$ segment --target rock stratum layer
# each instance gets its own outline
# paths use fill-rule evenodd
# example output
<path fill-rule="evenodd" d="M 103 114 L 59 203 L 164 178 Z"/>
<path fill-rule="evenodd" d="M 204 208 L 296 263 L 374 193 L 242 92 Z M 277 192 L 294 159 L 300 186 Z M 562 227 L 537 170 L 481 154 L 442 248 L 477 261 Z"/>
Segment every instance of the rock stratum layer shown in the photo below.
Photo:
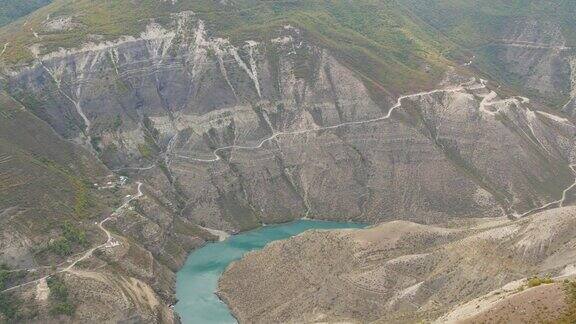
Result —
<path fill-rule="evenodd" d="M 24 106 L 39 103 L 38 113 L 60 134 L 95 151 L 112 170 L 125 171 L 138 170 L 163 177 L 186 206 L 183 216 L 215 228 L 242 229 L 303 216 L 343 218 L 375 222 L 388 217 L 403 218 L 407 215 L 429 220 L 499 213 L 519 215 L 559 198 L 563 189 L 571 184 L 572 122 L 538 111 L 524 98 L 501 98 L 488 83 L 464 78 L 449 80 L 435 90 L 399 97 L 397 104 L 392 97 L 375 97 L 355 72 L 343 65 L 328 52 L 304 41 L 299 30 L 289 27 L 267 43 L 247 42 L 238 48 L 224 39 L 209 39 L 203 22 L 190 13 L 174 16 L 175 31 L 151 23 L 139 38 L 128 37 L 115 42 L 101 43 L 39 57 L 34 65 L 11 73 L 9 89 Z"/>
<path fill-rule="evenodd" d="M 501 217 L 513 220 L 574 203 L 574 124 L 570 100 L 562 110 L 557 102 L 569 100 L 573 77 L 570 26 L 530 14 L 514 23 L 510 21 L 489 32 L 495 39 L 485 40 L 472 32 L 465 42 L 434 16 L 440 3 L 432 3 L 428 12 L 420 12 L 417 0 L 409 10 L 394 2 L 271 3 L 194 1 L 117 0 L 105 2 L 58 0 L 0 29 L 0 57 L 3 87 L 0 96 L 0 259 L 1 297 L 24 301 L 18 314 L 8 311 L 17 305 L 9 303 L 1 319 L 40 321 L 103 321 L 172 322 L 179 320 L 169 306 L 174 303 L 174 273 L 182 266 L 189 251 L 217 238 L 211 233 L 234 232 L 305 217 L 341 221 L 353 220 L 375 224 L 398 219 L 402 226 L 421 228 L 471 219 Z M 473 228 L 461 225 L 441 235 L 452 242 Z M 489 285 L 452 298 L 463 301 L 498 286 Z M 384 316 L 378 306 L 367 304 L 365 319 Z M 389 300 L 406 288 L 402 282 L 395 288 L 386 287 Z M 341 309 L 343 318 L 364 320 Z M 423 314 L 436 314 L 439 310 L 428 305 Z M 388 280 L 385 274 L 373 273 L 374 280 Z M 497 284 L 519 275 L 507 273 Z M 55 295 L 64 284 L 68 293 Z"/>

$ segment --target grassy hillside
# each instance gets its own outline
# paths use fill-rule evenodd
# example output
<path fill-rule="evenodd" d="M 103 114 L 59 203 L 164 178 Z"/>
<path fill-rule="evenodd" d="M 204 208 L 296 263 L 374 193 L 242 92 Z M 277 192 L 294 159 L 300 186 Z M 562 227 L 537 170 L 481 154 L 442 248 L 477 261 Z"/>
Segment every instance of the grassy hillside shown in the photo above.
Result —
<path fill-rule="evenodd" d="M 70 143 L 62 139 L 45 123 L 26 110 L 4 92 L 0 92 L 0 214 L 6 217 L 0 217 L 0 235 L 23 236 L 31 240 L 38 254 L 35 261 L 42 263 L 51 258 L 50 253 L 39 253 L 44 249 L 48 247 L 48 241 L 57 238 L 66 222 L 92 224 L 86 220 L 99 218 L 107 206 L 107 202 L 94 191 L 92 184 L 108 174 L 102 165 Z M 55 254 L 68 251 L 53 250 Z M 59 246 L 67 249 L 75 246 Z M 93 238 L 89 234 L 88 241 Z M 4 262 L 7 256 L 3 255 Z"/>
<path fill-rule="evenodd" d="M 573 18 L 576 13 L 576 2 L 569 0 L 512 0 L 508 1 L 496 0 L 407 0 L 402 3 L 410 10 L 432 26 L 458 43 L 470 47 L 476 47 L 492 41 L 504 25 L 512 20 L 520 18 L 537 19 L 543 21 L 550 21 L 560 24 L 564 30 L 570 44 L 576 44 L 576 35 L 574 31 L 576 27 L 576 22 Z"/>
<path fill-rule="evenodd" d="M 392 92 L 413 88 L 426 87 L 441 76 L 448 63 L 447 53 L 456 53 L 456 46 L 445 37 L 441 37 L 416 17 L 393 0 L 366 0 L 362 1 L 330 0 L 290 1 L 265 1 L 245 0 L 225 3 L 208 0 L 182 0 L 177 2 L 150 0 L 131 1 L 127 0 L 106 1 L 76 0 L 57 0 L 27 18 L 27 24 L 21 21 L 0 30 L 0 43 L 9 43 L 2 60 L 10 64 L 27 62 L 34 58 L 29 48 L 35 44 L 41 44 L 41 52 L 46 53 L 62 47 L 67 48 L 74 47 L 97 37 L 104 40 L 115 39 L 124 35 L 138 35 L 151 20 L 170 25 L 170 14 L 190 9 L 207 23 L 208 29 L 217 36 L 230 38 L 233 42 L 241 42 L 249 39 L 264 40 L 271 37 L 286 24 L 301 28 L 313 42 L 328 49 L 368 80 L 386 86 Z M 44 30 L 47 15 L 54 17 L 70 17 L 76 28 L 56 32 Z"/>

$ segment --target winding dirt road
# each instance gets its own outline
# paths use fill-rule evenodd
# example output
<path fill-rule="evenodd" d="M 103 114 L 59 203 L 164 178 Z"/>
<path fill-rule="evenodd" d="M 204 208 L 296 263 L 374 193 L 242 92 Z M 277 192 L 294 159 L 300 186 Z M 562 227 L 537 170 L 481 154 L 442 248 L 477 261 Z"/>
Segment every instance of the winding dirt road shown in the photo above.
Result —
<path fill-rule="evenodd" d="M 574 48 L 563 45 L 555 45 L 544 43 L 534 42 L 528 41 L 524 41 L 509 39 L 502 39 L 498 44 L 505 46 L 525 48 L 532 49 L 544 49 L 551 50 L 566 51 L 571 50 Z"/>
<path fill-rule="evenodd" d="M 472 82 L 468 82 L 457 86 L 442 89 L 438 89 L 406 95 L 400 96 L 397 100 L 396 104 L 390 108 L 387 114 L 381 117 L 366 120 L 345 122 L 336 125 L 319 127 L 311 129 L 307 129 L 294 131 L 280 132 L 275 133 L 269 137 L 262 140 L 258 145 L 252 146 L 246 146 L 234 145 L 226 146 L 215 149 L 212 153 L 215 158 L 205 159 L 197 158 L 181 155 L 177 155 L 178 157 L 191 160 L 192 161 L 209 163 L 221 160 L 221 158 L 217 153 L 227 150 L 254 150 L 262 148 L 264 144 L 273 140 L 281 136 L 290 135 L 299 135 L 326 130 L 335 129 L 347 126 L 371 123 L 389 119 L 394 111 L 402 106 L 402 100 L 412 98 L 444 92 L 449 93 L 465 90 L 476 90 L 486 88 L 486 81 L 481 79 L 479 84 L 474 84 L 475 78 Z M 472 85 L 468 86 L 467 85 L 472 83 Z"/>
<path fill-rule="evenodd" d="M 475 78 L 470 81 L 457 86 L 405 95 L 399 97 L 395 105 L 391 107 L 387 114 L 381 117 L 360 121 L 354 121 L 341 123 L 336 125 L 293 131 L 275 133 L 269 137 L 260 141 L 258 145 L 252 146 L 231 145 L 218 148 L 212 151 L 214 158 L 206 159 L 192 157 L 181 155 L 176 155 L 177 157 L 197 162 L 208 163 L 216 162 L 222 159 L 218 153 L 227 150 L 254 150 L 262 148 L 264 144 L 284 135 L 298 135 L 343 127 L 348 126 L 366 124 L 389 119 L 394 111 L 402 106 L 402 100 L 412 98 L 444 92 L 449 93 L 457 92 L 465 90 L 477 90 L 487 88 L 488 81 L 480 78 L 478 83 Z M 480 110 L 485 113 L 492 115 L 496 115 L 499 110 L 491 110 L 487 107 L 493 107 L 500 104 L 514 103 L 518 105 L 531 102 L 529 98 L 518 96 L 504 99 L 496 100 L 498 93 L 491 91 L 486 95 L 484 95 L 480 104 Z M 548 208 L 555 205 L 562 207 L 566 199 L 567 193 L 571 190 L 576 187 L 576 163 L 569 166 L 573 170 L 575 177 L 574 183 L 564 190 L 561 198 L 523 213 L 513 212 L 511 216 L 516 218 L 520 218 Z M 530 124 L 528 126 L 537 140 L 537 138 Z M 559 119 L 560 118 L 551 114 L 549 118 Z M 527 46 L 534 46 L 532 43 Z M 540 142 L 539 144 L 546 149 Z"/>
<path fill-rule="evenodd" d="M 72 270 L 78 263 L 92 256 L 93 252 L 98 249 L 105 247 L 111 246 L 114 241 L 115 240 L 111 234 L 103 225 L 104 223 L 108 221 L 112 218 L 119 212 L 125 208 L 134 200 L 140 198 L 143 194 L 141 190 L 142 184 L 141 182 L 137 182 L 137 194 L 132 197 L 119 207 L 107 217 L 100 222 L 96 223 L 101 230 L 106 234 L 107 238 L 106 242 L 96 246 L 88 250 L 66 267 L 56 271 L 50 274 L 40 278 L 15 286 L 11 287 L 0 292 L 3 293 L 11 291 L 26 286 L 36 283 L 42 282 L 51 276 L 59 273 L 68 272 Z"/>

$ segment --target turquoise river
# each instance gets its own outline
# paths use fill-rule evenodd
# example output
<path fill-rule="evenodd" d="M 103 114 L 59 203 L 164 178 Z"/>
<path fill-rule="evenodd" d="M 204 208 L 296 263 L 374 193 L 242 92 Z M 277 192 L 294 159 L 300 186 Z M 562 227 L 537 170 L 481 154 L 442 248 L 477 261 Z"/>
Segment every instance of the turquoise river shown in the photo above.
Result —
<path fill-rule="evenodd" d="M 190 254 L 184 266 L 177 274 L 176 294 L 178 299 L 175 309 L 179 314 L 184 324 L 200 323 L 204 324 L 215 323 L 236 323 L 227 306 L 215 294 L 219 277 L 231 262 L 240 258 L 247 252 L 263 248 L 268 242 L 285 239 L 311 229 L 326 229 L 363 228 L 364 224 L 344 222 L 335 222 L 302 220 L 291 223 L 262 227 L 255 230 L 232 236 L 223 242 L 210 243 Z"/>

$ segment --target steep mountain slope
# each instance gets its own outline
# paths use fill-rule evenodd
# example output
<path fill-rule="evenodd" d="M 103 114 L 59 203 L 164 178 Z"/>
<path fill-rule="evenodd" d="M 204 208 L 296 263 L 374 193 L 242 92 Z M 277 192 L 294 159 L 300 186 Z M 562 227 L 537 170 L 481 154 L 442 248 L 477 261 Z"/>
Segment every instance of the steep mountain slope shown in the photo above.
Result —
<path fill-rule="evenodd" d="M 304 217 L 377 223 L 397 218 L 431 224 L 466 218 L 504 216 L 517 219 L 545 209 L 570 205 L 574 199 L 574 140 L 576 128 L 571 119 L 538 102 L 514 95 L 514 84 L 497 75 L 487 82 L 476 75 L 494 75 L 488 65 L 463 65 L 470 51 L 465 41 L 417 10 L 393 1 L 259 1 L 57 0 L 0 30 L 3 103 L 8 109 L 0 129 L 0 167 L 5 177 L 0 209 L 1 221 L 11 228 L 0 240 L 1 261 L 13 269 L 28 268 L 24 278 L 10 275 L 5 288 L 29 307 L 14 317 L 42 321 L 64 313 L 72 321 L 174 321 L 174 273 L 183 263 L 188 252 L 214 237 L 202 226 L 233 232 Z M 535 82 L 532 86 L 543 93 L 553 88 L 555 83 Z M 32 220 L 40 228 L 28 232 L 16 226 Z M 54 293 L 63 285 L 68 288 L 70 300 Z M 32 245 L 55 247 L 39 253 L 27 249 Z M 59 236 L 74 244 L 68 250 Z M 465 40 L 478 43 L 479 34 Z M 537 58 L 525 64 L 538 65 Z M 74 307 L 63 306 L 76 299 Z"/>
<path fill-rule="evenodd" d="M 108 173 L 104 166 L 80 149 L 60 139 L 49 126 L 34 116 L 2 91 L 0 95 L 0 145 L 2 154 L 0 167 L 2 178 L 0 208 L 2 212 L 2 236 L 8 240 L 2 240 L 2 259 L 18 267 L 37 265 L 35 258 L 42 252 L 39 246 L 46 245 L 50 237 L 47 233 L 58 231 L 58 227 L 65 221 L 76 221 L 102 212 L 106 207 L 105 201 L 99 201 L 99 195 L 92 190 L 92 183 L 105 179 Z M 89 242 L 93 242 L 93 237 L 88 235 Z"/>
<path fill-rule="evenodd" d="M 2 58 L 10 63 L 29 62 L 37 55 L 51 52 L 61 47 L 72 48 L 84 43 L 111 40 L 128 35 L 136 36 L 146 30 L 146 26 L 152 21 L 162 25 L 173 25 L 173 15 L 192 11 L 205 21 L 208 30 L 212 36 L 227 38 L 236 46 L 247 40 L 264 41 L 274 37 L 278 29 L 286 25 L 291 25 L 302 30 L 317 44 L 330 49 L 341 60 L 349 63 L 372 80 L 389 86 L 393 90 L 406 91 L 420 86 L 431 86 L 431 82 L 441 77 L 448 61 L 442 57 L 441 52 L 454 45 L 445 40 L 437 38 L 392 1 L 367 1 L 357 2 L 316 0 L 312 1 L 266 2 L 245 0 L 232 3 L 208 1 L 169 1 L 141 0 L 137 2 L 124 0 L 105 2 L 58 0 L 17 24 L 0 33 L 1 42 L 9 44 Z"/>
<path fill-rule="evenodd" d="M 62 139 L 44 122 L 36 117 L 3 91 L 0 95 L 0 239 L 0 320 L 39 320 L 75 311 L 77 320 L 96 320 L 95 313 L 107 314 L 104 320 L 123 319 L 133 316 L 152 319 L 170 314 L 169 310 L 156 307 L 172 301 L 173 273 L 168 267 L 175 269 L 182 264 L 189 249 L 213 237 L 198 228 L 179 219 L 152 200 L 140 198 L 137 210 L 124 213 L 128 203 L 122 204 L 121 197 L 133 193 L 136 187 L 112 174 L 90 153 Z M 46 276 L 55 274 L 60 277 L 71 297 L 65 301 L 39 293 L 46 284 Z M 154 240 L 132 233 L 139 228 L 132 223 L 126 224 L 113 218 L 101 219 L 112 213 L 111 206 L 121 205 L 112 216 L 120 214 L 139 223 Z M 151 299 L 145 302 L 133 296 L 126 297 L 125 292 L 137 294 L 142 289 Z M 103 225 L 123 232 L 124 238 L 105 232 Z M 95 247 L 104 248 L 104 252 L 87 262 Z M 156 303 L 150 310 L 140 309 L 140 304 Z M 160 255 L 161 264 L 152 258 L 150 252 Z M 86 282 L 86 278 L 99 278 L 98 284 Z M 125 302 L 124 310 L 116 308 Z M 84 271 L 77 272 L 77 268 L 86 268 Z M 155 197 L 153 191 L 146 196 Z"/>
<path fill-rule="evenodd" d="M 42 105 L 43 117 L 61 134 L 96 151 L 111 169 L 140 169 L 165 175 L 182 203 L 189 207 L 184 212 L 192 219 L 216 226 L 239 229 L 255 227 L 259 222 L 290 219 L 307 213 L 311 216 L 378 220 L 389 212 L 412 214 L 417 209 L 421 218 L 460 217 L 468 213 L 483 213 L 501 209 L 508 214 L 523 213 L 558 198 L 571 181 L 569 135 L 572 127 L 540 114 L 535 114 L 527 103 L 514 99 L 498 101 L 490 91 L 482 92 L 483 84 L 473 85 L 472 97 L 451 91 L 447 92 L 456 103 L 468 106 L 473 117 L 487 127 L 474 128 L 469 141 L 479 141 L 477 131 L 486 132 L 490 124 L 498 129 L 490 132 L 510 139 L 501 143 L 486 137 L 487 146 L 520 144 L 519 160 L 538 163 L 525 171 L 516 171 L 522 164 L 510 162 L 509 147 L 501 146 L 498 157 L 488 155 L 502 169 L 492 176 L 487 175 L 495 167 L 487 161 L 479 162 L 462 134 L 441 132 L 443 119 L 452 118 L 458 125 L 471 116 L 454 114 L 440 92 L 406 118 L 387 114 L 394 105 L 394 98 L 384 83 L 367 81 L 362 73 L 338 60 L 339 53 L 318 46 L 309 39 L 306 32 L 289 25 L 276 30 L 275 37 L 263 42 L 252 40 L 236 46 L 226 39 L 209 37 L 205 22 L 196 15 L 188 12 L 172 16 L 165 26 L 151 22 L 140 35 L 39 56 L 33 65 L 10 71 L 9 88 L 14 97 L 29 96 Z M 387 174 L 400 168 L 374 155 L 373 143 L 366 142 L 380 133 L 385 137 L 419 142 L 434 155 L 428 155 L 433 161 L 444 160 L 442 169 L 455 176 L 430 179 L 415 176 L 416 183 L 401 183 L 383 191 L 378 189 L 396 177 L 375 178 L 370 175 Z M 355 165 L 349 177 L 325 173 L 301 157 L 292 158 L 289 151 L 305 152 L 307 148 L 294 146 L 300 139 L 309 144 L 333 143 L 344 150 L 342 165 Z M 276 142 L 281 146 L 273 161 L 252 158 L 253 149 L 247 159 L 241 156 L 243 150 L 220 150 L 216 162 L 210 152 L 222 146 L 263 146 L 262 154 L 272 153 Z M 454 185 L 425 188 L 428 193 L 414 192 L 410 198 L 396 199 L 421 183 L 444 181 L 450 178 L 463 188 L 456 196 L 443 190 Z M 480 187 L 496 201 L 480 208 L 474 198 Z M 413 147 L 379 141 L 378 146 L 399 151 L 391 154 L 402 156 Z M 323 183 L 331 183 L 344 190 L 327 198 Z M 429 104 L 448 105 L 439 119 L 435 111 L 427 111 Z M 434 173 L 414 168 L 423 164 L 407 162 L 407 173 Z M 321 160 L 337 163 L 331 146 Z M 375 129 L 356 127 L 354 123 L 377 119 L 365 125 Z M 293 149 L 282 151 L 282 141 L 291 141 Z M 330 127 L 328 132 L 310 131 Z M 357 97 L 347 96 L 352 88 Z M 550 128 L 566 128 L 561 133 Z M 496 110 L 486 112 L 484 105 Z"/>
<path fill-rule="evenodd" d="M 488 73 L 492 77 L 534 98 L 541 98 L 559 109 L 563 108 L 568 113 L 572 114 L 574 103 L 565 103 L 574 97 L 573 90 L 574 70 L 573 66 L 576 24 L 572 18 L 576 12 L 576 4 L 572 1 L 545 1 L 535 0 L 501 1 L 452 0 L 435 1 L 410 0 L 405 2 L 406 7 L 447 37 L 460 44 L 468 51 L 473 66 Z"/>

